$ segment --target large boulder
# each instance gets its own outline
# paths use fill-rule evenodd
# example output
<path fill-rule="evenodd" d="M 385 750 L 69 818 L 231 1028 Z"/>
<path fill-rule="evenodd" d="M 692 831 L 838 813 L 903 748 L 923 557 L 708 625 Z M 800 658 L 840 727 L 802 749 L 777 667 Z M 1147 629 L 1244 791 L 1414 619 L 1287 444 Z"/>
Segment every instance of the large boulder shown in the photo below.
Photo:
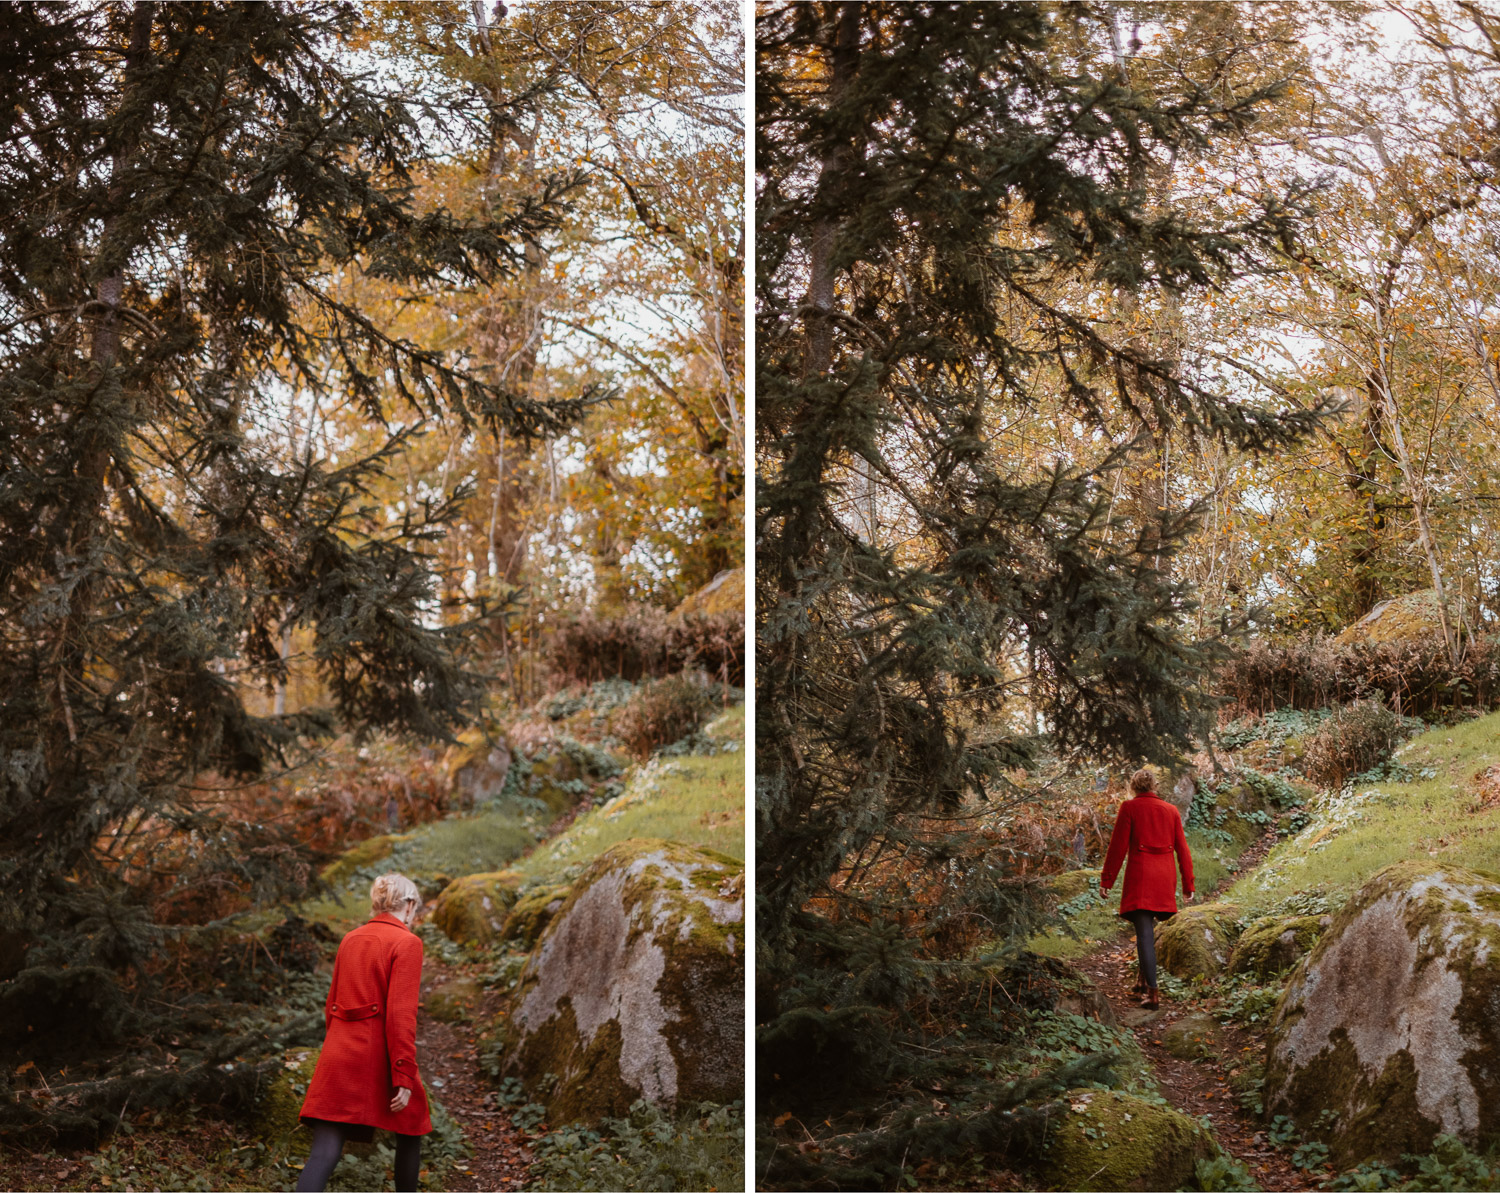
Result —
<path fill-rule="evenodd" d="M 477 804 L 496 799 L 503 792 L 514 758 L 510 744 L 503 739 L 493 738 L 481 730 L 470 730 L 459 737 L 457 745 L 450 751 L 447 764 L 451 796 L 461 808 L 472 808 Z"/>
<path fill-rule="evenodd" d="M 1237 940 L 1229 959 L 1228 967 L 1231 974 L 1248 974 L 1260 979 L 1270 978 L 1287 970 L 1309 952 L 1332 921 L 1332 916 L 1294 916 L 1271 916 L 1252 923 Z"/>
<path fill-rule="evenodd" d="M 1435 590 L 1424 589 L 1382 602 L 1362 618 L 1346 628 L 1336 637 L 1335 642 L 1341 645 L 1361 642 L 1378 643 L 1413 641 L 1442 636 L 1440 605 Z M 1450 629 L 1457 629 L 1461 623 L 1450 605 L 1448 616 Z"/>
<path fill-rule="evenodd" d="M 1159 966 L 1177 978 L 1187 980 L 1198 977 L 1211 978 L 1222 972 L 1229 959 L 1234 943 L 1238 913 L 1236 906 L 1224 902 L 1185 907 L 1170 919 L 1159 923 L 1156 928 L 1155 939 Z"/>
<path fill-rule="evenodd" d="M 1426 1153 L 1439 1133 L 1453 1134 L 1472 1144 L 1487 1144 L 1500 1139 L 1500 876 L 1423 860 L 1398 863 L 1377 873 L 1340 912 L 1289 983 L 1271 1023 L 1265 1085 L 1266 1114 L 1288 1114 L 1305 1133 L 1322 1137 L 1343 1169 L 1371 1158 L 1394 1160 L 1404 1153 Z"/>
<path fill-rule="evenodd" d="M 1075 1090 L 1066 1095 L 1069 1109 L 1049 1143 L 1043 1160 L 1043 1175 L 1048 1188 L 1084 1191 L 1100 1190 L 1139 1191 L 1181 1189 L 1194 1183 L 1197 1161 L 1211 1159 L 1219 1151 L 1211 1136 L 1198 1121 L 1173 1109 L 1119 1091 Z"/>
<path fill-rule="evenodd" d="M 577 882 L 526 962 L 505 1023 L 504 1071 L 521 1078 L 532 1096 L 546 1102 L 551 1122 L 588 1121 L 624 1113 L 640 1097 L 668 1109 L 701 1101 L 727 1102 L 743 1096 L 744 866 L 730 857 L 666 841 L 634 839 L 622 842 L 599 856 Z"/>
<path fill-rule="evenodd" d="M 673 612 L 672 616 L 680 620 L 693 616 L 700 617 L 742 613 L 745 607 L 746 593 L 746 577 L 744 567 L 719 572 L 707 585 L 685 598 Z"/>
<path fill-rule="evenodd" d="M 444 889 L 430 911 L 431 921 L 455 943 L 481 948 L 495 942 L 499 937 L 510 909 L 515 904 L 523 876 L 512 869 L 493 872 L 472 874 L 455 880 Z"/>

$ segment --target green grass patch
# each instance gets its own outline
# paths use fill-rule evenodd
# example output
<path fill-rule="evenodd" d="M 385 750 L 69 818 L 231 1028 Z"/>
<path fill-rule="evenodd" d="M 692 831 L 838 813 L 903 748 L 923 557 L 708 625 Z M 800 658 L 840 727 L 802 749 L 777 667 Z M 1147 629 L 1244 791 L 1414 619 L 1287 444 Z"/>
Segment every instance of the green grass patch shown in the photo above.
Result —
<path fill-rule="evenodd" d="M 723 752 L 658 758 L 632 771 L 624 791 L 616 798 L 579 816 L 563 833 L 544 844 L 514 866 L 532 882 L 568 881 L 600 854 L 619 842 L 633 838 L 660 838 L 718 851 L 739 859 L 744 858 L 745 801 L 743 737 L 745 713 L 741 704 L 723 714 L 703 731 Z"/>
<path fill-rule="evenodd" d="M 1321 792 L 1307 803 L 1307 822 L 1296 835 L 1277 845 L 1258 869 L 1235 883 L 1225 898 L 1241 907 L 1246 918 L 1270 913 L 1276 906 L 1299 894 L 1320 895 L 1338 907 L 1377 871 L 1392 863 L 1426 855 L 1445 863 L 1500 873 L 1500 807 L 1479 807 L 1468 783 L 1476 773 L 1500 762 L 1500 714 L 1493 714 L 1457 725 L 1432 729 L 1409 741 L 1396 755 L 1400 766 L 1388 768 L 1388 778 L 1349 782 L 1339 791 Z"/>
<path fill-rule="evenodd" d="M 450 878 L 502 869 L 532 846 L 537 839 L 534 825 L 507 811 L 492 811 L 473 816 L 441 820 L 422 825 L 395 841 L 388 855 L 352 871 L 334 896 L 307 901 L 293 908 L 300 916 L 327 924 L 332 930 L 344 932 L 363 923 L 369 918 L 368 886 L 378 874 L 396 871 L 406 874 L 422 885 L 429 876 L 445 875 Z"/>

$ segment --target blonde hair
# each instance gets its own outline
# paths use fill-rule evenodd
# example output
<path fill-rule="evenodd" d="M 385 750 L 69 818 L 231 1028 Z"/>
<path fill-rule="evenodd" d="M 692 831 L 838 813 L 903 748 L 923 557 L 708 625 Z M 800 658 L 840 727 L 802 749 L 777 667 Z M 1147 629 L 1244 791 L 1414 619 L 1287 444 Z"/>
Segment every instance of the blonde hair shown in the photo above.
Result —
<path fill-rule="evenodd" d="M 372 884 L 370 891 L 371 915 L 387 914 L 400 915 L 408 902 L 421 903 L 420 894 L 414 882 L 400 873 L 389 873 L 378 876 Z"/>
<path fill-rule="evenodd" d="M 1137 793 L 1143 793 L 1153 790 L 1155 785 L 1155 779 L 1151 770 L 1143 768 L 1135 772 L 1131 777 L 1130 784 L 1132 790 Z"/>

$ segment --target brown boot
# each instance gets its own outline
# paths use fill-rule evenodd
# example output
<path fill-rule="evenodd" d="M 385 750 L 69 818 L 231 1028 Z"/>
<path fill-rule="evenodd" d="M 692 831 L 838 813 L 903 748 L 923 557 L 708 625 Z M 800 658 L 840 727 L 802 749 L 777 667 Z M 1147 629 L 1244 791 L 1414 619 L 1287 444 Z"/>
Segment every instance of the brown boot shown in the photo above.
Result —
<path fill-rule="evenodd" d="M 1146 992 L 1146 996 L 1140 1005 L 1145 1009 L 1153 1011 L 1159 1009 L 1159 990 L 1155 987 L 1149 987 Z"/>

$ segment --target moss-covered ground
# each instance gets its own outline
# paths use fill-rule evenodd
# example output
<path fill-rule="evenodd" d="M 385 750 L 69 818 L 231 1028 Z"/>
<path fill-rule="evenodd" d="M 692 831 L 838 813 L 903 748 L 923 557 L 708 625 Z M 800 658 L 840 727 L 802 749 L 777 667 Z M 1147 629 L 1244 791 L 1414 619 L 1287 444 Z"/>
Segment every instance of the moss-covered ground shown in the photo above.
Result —
<path fill-rule="evenodd" d="M 632 772 L 620 796 L 579 816 L 565 831 L 536 849 L 514 866 L 533 883 L 565 882 L 576 876 L 612 845 L 633 838 L 659 838 L 720 852 L 740 860 L 744 857 L 745 807 L 744 708 L 742 704 L 723 713 L 705 728 L 704 735 L 720 752 L 658 757 Z"/>
<path fill-rule="evenodd" d="M 1500 804 L 1486 804 L 1473 792 L 1474 777 L 1500 762 L 1500 717 L 1498 713 L 1419 734 L 1398 751 L 1388 779 L 1347 784 L 1342 791 L 1317 793 L 1307 804 L 1307 822 L 1296 835 L 1277 845 L 1257 869 L 1235 883 L 1223 898 L 1240 906 L 1246 919 L 1281 911 L 1298 899 L 1316 898 L 1338 907 L 1372 875 L 1390 863 L 1423 856 L 1466 867 L 1500 873 Z"/>

